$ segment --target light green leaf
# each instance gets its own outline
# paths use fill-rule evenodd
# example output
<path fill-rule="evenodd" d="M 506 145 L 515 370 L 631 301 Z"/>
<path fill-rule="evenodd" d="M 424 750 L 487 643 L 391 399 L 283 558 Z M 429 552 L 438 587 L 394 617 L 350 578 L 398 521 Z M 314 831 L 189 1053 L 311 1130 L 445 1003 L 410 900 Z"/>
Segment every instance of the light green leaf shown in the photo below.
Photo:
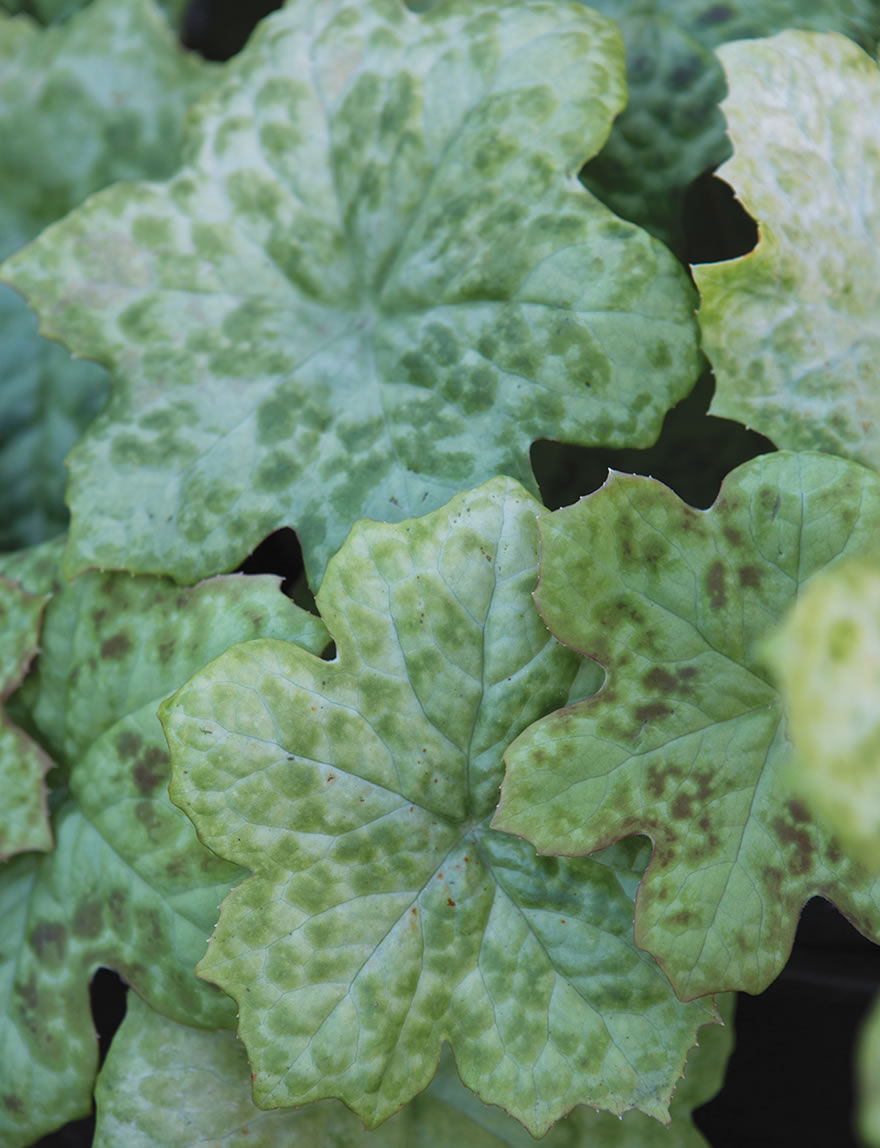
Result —
<path fill-rule="evenodd" d="M 65 569 L 69 575 L 91 565 L 170 574 L 182 583 L 236 565 L 263 535 L 282 525 L 296 526 L 313 585 L 355 519 L 397 520 L 436 508 L 461 488 L 502 472 L 532 484 L 528 445 L 543 434 L 588 444 L 647 445 L 657 436 L 664 412 L 690 389 L 698 369 L 691 287 L 675 260 L 647 235 L 615 218 L 576 182 L 575 172 L 601 145 L 624 98 L 621 45 L 611 22 L 573 2 L 461 0 L 416 17 L 395 0 L 299 0 L 265 20 L 195 118 L 188 165 L 168 183 L 108 188 L 4 266 L 4 273 L 38 308 L 45 330 L 81 354 L 121 369 L 108 406 L 70 456 L 72 525 Z"/>
<path fill-rule="evenodd" d="M 63 22 L 90 6 L 94 7 L 93 0 L 0 0 L 0 12 L 5 11 L 12 15 L 24 13 L 37 19 L 43 24 L 54 24 Z M 166 12 L 174 27 L 179 27 L 189 0 L 157 0 L 158 7 Z M 117 3 L 117 7 L 123 7 L 123 3 Z"/>
<path fill-rule="evenodd" d="M 441 1055 L 438 1071 L 428 1088 L 378 1130 L 367 1132 L 358 1118 L 337 1101 L 322 1101 L 294 1110 L 261 1111 L 252 1102 L 246 1051 L 232 1033 L 190 1028 L 161 1017 L 133 994 L 129 994 L 126 1016 L 116 1035 L 96 1086 L 97 1121 L 94 1148 L 190 1148 L 196 1141 L 203 1148 L 248 1144 L 249 1148 L 468 1148 L 528 1148 L 536 1142 L 519 1124 L 495 1108 L 489 1108 L 462 1086 L 447 1048 Z M 546 1148 L 708 1148 L 689 1118 L 690 1110 L 709 1099 L 719 1090 L 732 1041 L 732 995 L 718 1000 L 726 1025 L 711 1025 L 700 1032 L 700 1045 L 689 1054 L 686 1074 L 670 1106 L 671 1129 L 637 1112 L 627 1112 L 622 1120 L 581 1106 L 553 1127 L 540 1144 Z"/>
<path fill-rule="evenodd" d="M 635 940 L 657 958 L 682 1000 L 732 987 L 758 993 L 774 979 L 790 952 L 799 913 L 806 899 L 818 894 L 835 903 L 862 932 L 880 941 L 880 883 L 848 857 L 792 794 L 784 766 L 789 754 L 782 703 L 762 656 L 762 643 L 811 576 L 841 558 L 880 552 L 880 477 L 858 465 L 818 454 L 771 454 L 752 460 L 728 475 L 713 508 L 696 512 L 651 478 L 613 474 L 601 491 L 540 520 L 543 558 L 536 600 L 547 624 L 560 640 L 597 660 L 607 671 L 606 683 L 596 697 L 544 719 L 520 737 L 505 754 L 508 770 L 494 827 L 525 836 L 543 853 L 582 855 L 634 832 L 651 836 L 655 849 L 636 902 Z"/>
<path fill-rule="evenodd" d="M 193 818 L 202 841 L 256 873 L 227 898 L 200 973 L 236 998 L 260 1107 L 289 1106 L 331 1096 L 341 1099 L 372 1128 L 430 1082 L 442 1040 L 450 1041 L 463 1082 L 539 1135 L 577 1102 L 619 1112 L 634 1107 L 661 1119 L 697 1027 L 713 1017 L 711 1000 L 684 1007 L 676 1000 L 655 963 L 632 945 L 632 891 L 624 885 L 621 864 L 539 859 L 529 845 L 487 827 L 497 799 L 503 748 L 529 723 L 565 702 L 580 660 L 548 635 L 529 598 L 537 572 L 536 502 L 511 479 L 496 479 L 422 518 L 397 525 L 359 522 L 327 571 L 316 601 L 339 651 L 334 663 L 321 662 L 291 643 L 257 642 L 234 647 L 187 683 L 161 711 L 173 759 L 172 797 Z"/>
<path fill-rule="evenodd" d="M 590 5 L 619 21 L 626 47 L 628 102 L 603 150 L 581 173 L 585 184 L 617 213 L 638 223 L 679 251 L 683 247 L 684 195 L 691 182 L 729 157 L 731 150 L 718 104 L 725 94 L 724 74 L 713 51 L 729 40 L 767 36 L 790 27 L 844 33 L 873 51 L 880 34 L 880 10 L 875 0 L 747 0 L 721 4 L 701 0 L 590 0 Z M 760 109 L 761 97 L 756 94 L 753 103 Z"/>
<path fill-rule="evenodd" d="M 46 857 L 20 857 L 0 866 L 0 1027 L 0 1142 L 7 1148 L 29 1145 L 39 1134 L 88 1111 L 98 1052 L 89 1012 L 88 981 L 99 965 L 116 970 L 158 1010 L 179 1021 L 215 1027 L 235 1024 L 232 1001 L 192 975 L 225 893 L 244 874 L 200 845 L 189 822 L 167 796 L 168 757 L 155 709 L 164 695 L 227 645 L 259 633 L 295 637 L 317 651 L 327 639 L 320 621 L 298 609 L 279 593 L 277 577 L 228 576 L 183 591 L 167 580 L 88 574 L 60 588 L 46 607 L 40 658 L 24 688 L 30 720 L 69 771 L 69 786 L 52 793 L 56 850 Z M 31 576 L 40 577 L 39 563 L 31 557 Z"/>
<path fill-rule="evenodd" d="M 0 813 L 0 862 L 14 854 L 28 850 L 48 850 L 52 848 L 52 835 L 49 827 L 44 777 L 52 763 L 46 754 L 20 729 L 13 724 L 0 705 L 0 791 L 3 795 Z M 41 616 L 47 597 L 29 595 L 15 582 L 0 576 L 0 703 L 4 702 L 20 683 L 37 651 Z"/>
<path fill-rule="evenodd" d="M 766 654 L 779 679 L 785 700 L 796 757 L 790 778 L 814 812 L 867 869 L 880 873 L 880 564 L 853 559 L 814 579 L 768 646 Z"/>
<path fill-rule="evenodd" d="M 876 318 L 880 301 L 877 249 L 880 238 L 880 203 L 876 194 L 880 155 L 880 79 L 875 61 L 842 37 L 791 32 L 767 41 L 731 44 L 720 51 L 731 90 L 724 107 L 736 153 L 719 173 L 732 184 L 759 225 L 760 239 L 756 250 L 737 260 L 694 268 L 702 296 L 700 316 L 705 348 L 714 365 L 718 386 L 711 413 L 743 421 L 788 449 L 822 449 L 880 467 L 880 409 L 875 382 L 875 366 L 880 347 Z"/>
<path fill-rule="evenodd" d="M 0 18 L 0 258 L 16 250 L 99 188 L 121 179 L 168 177 L 180 164 L 184 115 L 189 104 L 212 82 L 216 68 L 181 50 L 152 0 L 99 0 L 60 28 L 43 29 L 26 17 Z M 0 285 L 0 484 L 6 495 L 0 525 L 0 550 L 36 543 L 65 527 L 63 458 L 104 402 L 106 373 L 94 363 L 73 360 L 65 349 L 38 336 L 37 323 L 20 296 Z"/>

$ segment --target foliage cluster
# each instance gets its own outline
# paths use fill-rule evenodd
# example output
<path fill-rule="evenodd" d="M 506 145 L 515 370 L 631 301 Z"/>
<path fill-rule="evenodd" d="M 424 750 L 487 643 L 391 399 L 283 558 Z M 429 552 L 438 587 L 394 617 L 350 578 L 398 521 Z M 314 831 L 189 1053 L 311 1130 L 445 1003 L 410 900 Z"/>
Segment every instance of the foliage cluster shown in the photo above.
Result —
<path fill-rule="evenodd" d="M 876 385 L 880 143 L 879 8 L 874 1 L 594 0 L 288 0 L 228 63 L 209 63 L 179 46 L 183 4 L 148 0 L 3 0 L 0 22 L 0 364 L 0 634 L 0 1147 L 21 1148 L 96 1104 L 96 1145 L 418 1146 L 596 1148 L 706 1145 L 690 1114 L 720 1088 L 730 1047 L 733 993 L 763 991 L 784 967 L 803 903 L 821 895 L 880 943 L 880 436 Z M 734 258 L 694 261 L 693 196 L 717 165 L 758 226 Z M 87 988 L 102 966 L 131 986 L 125 1018 L 100 1069 Z M 864 1042 L 861 1122 L 867 1141 L 880 1145 L 880 1020 Z"/>

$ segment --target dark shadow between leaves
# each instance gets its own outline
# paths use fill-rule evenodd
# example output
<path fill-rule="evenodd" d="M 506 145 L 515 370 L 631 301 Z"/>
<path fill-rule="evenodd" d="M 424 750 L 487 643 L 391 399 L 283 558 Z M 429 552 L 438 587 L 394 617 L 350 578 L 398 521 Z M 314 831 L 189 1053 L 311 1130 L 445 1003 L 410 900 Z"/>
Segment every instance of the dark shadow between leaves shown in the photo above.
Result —
<path fill-rule="evenodd" d="M 691 393 L 666 415 L 660 436 L 654 445 L 645 449 L 585 448 L 542 439 L 531 445 L 531 462 L 545 505 L 552 510 L 572 503 L 603 486 L 609 469 L 655 477 L 668 486 L 692 507 L 704 509 L 712 504 L 726 474 L 749 459 L 777 449 L 769 439 L 733 421 L 707 415 L 714 390 L 714 377 L 708 369 L 701 376 Z"/>
<path fill-rule="evenodd" d="M 832 905 L 818 897 L 807 903 L 800 921 L 792 954 L 779 978 L 761 996 L 739 995 L 735 1018 L 736 1044 L 721 1093 L 694 1113 L 694 1120 L 713 1148 L 739 1148 L 743 1145 L 797 1145 L 809 1148 L 859 1148 L 851 1126 L 853 1110 L 853 1051 L 858 1031 L 880 988 L 880 949 L 858 933 Z"/>
<path fill-rule="evenodd" d="M 684 247 L 682 255 L 686 264 L 720 262 L 745 255 L 757 246 L 759 235 L 758 225 L 737 198 L 733 188 L 711 171 L 706 171 L 685 192 L 683 218 Z"/>

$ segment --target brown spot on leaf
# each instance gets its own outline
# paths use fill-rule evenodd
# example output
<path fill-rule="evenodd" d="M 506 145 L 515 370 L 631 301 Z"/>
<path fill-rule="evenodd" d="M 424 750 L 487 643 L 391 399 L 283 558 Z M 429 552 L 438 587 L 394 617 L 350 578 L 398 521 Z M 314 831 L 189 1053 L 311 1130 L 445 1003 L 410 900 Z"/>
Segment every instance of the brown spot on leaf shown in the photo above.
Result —
<path fill-rule="evenodd" d="M 797 875 L 802 875 L 810 869 L 813 858 L 813 844 L 807 830 L 797 825 L 793 825 L 782 818 L 778 817 L 773 820 L 773 828 L 781 844 L 789 849 L 793 854 L 789 863 L 791 872 Z"/>
<path fill-rule="evenodd" d="M 648 766 L 646 784 L 649 793 L 656 798 L 662 798 L 666 787 L 667 780 L 681 775 L 681 770 L 673 765 L 664 769 L 652 764 Z M 632 832 L 638 832 L 637 827 Z"/>
<path fill-rule="evenodd" d="M 447 898 L 447 905 L 451 907 L 456 907 L 456 902 L 450 898 Z"/>
<path fill-rule="evenodd" d="M 116 741 L 116 749 L 119 757 L 125 759 L 130 758 L 134 758 L 142 746 L 143 740 L 140 734 L 132 730 L 128 730 L 119 735 Z"/>
<path fill-rule="evenodd" d="M 696 787 L 696 797 L 698 801 L 705 802 L 711 795 L 713 791 L 714 776 L 710 770 L 694 771 L 693 777 Z"/>
<path fill-rule="evenodd" d="M 732 546 L 739 546 L 742 541 L 742 536 L 739 530 L 728 524 L 723 527 L 723 532 L 726 539 L 730 542 Z"/>
<path fill-rule="evenodd" d="M 726 602 L 725 571 L 722 563 L 716 560 L 710 567 L 706 577 L 706 586 L 709 596 L 710 607 L 714 610 L 722 609 Z"/>
<path fill-rule="evenodd" d="M 158 647 L 158 654 L 160 662 L 164 665 L 169 661 L 173 654 L 176 644 L 176 638 L 170 638 L 160 643 Z"/>
<path fill-rule="evenodd" d="M 132 773 L 133 779 L 138 790 L 145 795 L 150 794 L 160 782 L 164 781 L 168 773 L 168 755 L 161 748 L 155 746 L 147 748 L 135 764 Z"/>
<path fill-rule="evenodd" d="M 149 944 L 158 945 L 162 940 L 162 927 L 158 912 L 153 909 L 136 909 L 137 929 L 145 935 Z"/>
<path fill-rule="evenodd" d="M 124 920 L 124 910 L 127 898 L 125 893 L 122 889 L 116 888 L 110 892 L 107 902 L 113 924 L 117 929 L 121 928 Z"/>
<path fill-rule="evenodd" d="M 759 587 L 761 583 L 761 573 L 759 569 L 752 565 L 745 565 L 738 568 L 739 581 L 741 586 L 755 588 Z"/>
<path fill-rule="evenodd" d="M 670 814 L 677 820 L 690 820 L 692 813 L 693 801 L 693 797 L 688 794 L 679 792 L 676 796 L 670 807 Z"/>
<path fill-rule="evenodd" d="M 102 908 L 101 903 L 97 901 L 87 901 L 77 907 L 73 917 L 72 928 L 74 935 L 89 939 L 94 939 L 100 934 L 103 925 Z"/>
<path fill-rule="evenodd" d="M 643 681 L 648 688 L 657 690 L 667 694 L 674 692 L 677 686 L 678 682 L 676 677 L 660 666 L 655 666 L 644 676 Z"/>
<path fill-rule="evenodd" d="M 7 1110 L 18 1115 L 23 1115 L 24 1111 L 24 1104 L 20 1098 L 11 1094 L 4 1094 L 0 1097 L 0 1101 Z"/>
<path fill-rule="evenodd" d="M 800 824 L 809 822 L 811 819 L 808 811 L 804 804 L 796 799 L 791 799 L 786 804 L 788 811 L 793 821 Z"/>
<path fill-rule="evenodd" d="M 103 641 L 100 649 L 101 657 L 106 660 L 118 660 L 125 656 L 131 648 L 131 641 L 128 635 L 122 631 Z"/>
<path fill-rule="evenodd" d="M 690 909 L 682 908 L 669 915 L 668 919 L 671 924 L 684 928 L 690 924 L 694 916 Z"/>
<path fill-rule="evenodd" d="M 45 922 L 35 927 L 30 936 L 31 943 L 38 957 L 43 960 L 50 960 L 55 959 L 59 961 L 64 959 L 66 948 L 66 929 L 62 924 Z"/>
<path fill-rule="evenodd" d="M 784 875 L 782 870 L 773 866 L 769 866 L 765 868 L 763 875 L 765 884 L 774 897 L 778 897 L 781 891 Z"/>
<path fill-rule="evenodd" d="M 637 708 L 634 715 L 637 721 L 643 724 L 649 721 L 667 716 L 673 711 L 664 703 L 658 701 L 645 704 Z"/>

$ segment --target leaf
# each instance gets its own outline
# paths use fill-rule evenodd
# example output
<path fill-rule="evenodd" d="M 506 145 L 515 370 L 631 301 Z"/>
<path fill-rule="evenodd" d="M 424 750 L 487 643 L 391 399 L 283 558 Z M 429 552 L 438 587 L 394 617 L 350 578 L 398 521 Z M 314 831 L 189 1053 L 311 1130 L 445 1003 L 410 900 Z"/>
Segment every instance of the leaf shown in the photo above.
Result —
<path fill-rule="evenodd" d="M 296 526 L 313 586 L 355 519 L 397 520 L 433 509 L 463 488 L 502 472 L 533 485 L 527 447 L 542 434 L 589 444 L 646 445 L 658 434 L 664 412 L 691 388 L 698 369 L 692 290 L 679 264 L 647 235 L 616 219 L 575 181 L 574 173 L 601 145 L 624 98 L 621 48 L 613 25 L 580 5 L 547 1 L 450 3 L 417 17 L 395 0 L 354 3 L 299 0 L 265 20 L 194 118 L 188 165 L 169 183 L 108 188 L 3 266 L 5 275 L 37 307 L 45 330 L 75 351 L 121 371 L 108 406 L 69 457 L 72 522 L 65 573 L 98 566 L 167 573 L 183 583 L 236 565 L 263 536 L 282 525 Z"/>
<path fill-rule="evenodd" d="M 158 1010 L 179 1021 L 216 1027 L 235 1023 L 233 1002 L 192 975 L 223 895 L 243 874 L 199 844 L 188 820 L 169 802 L 167 750 L 155 710 L 162 697 L 227 645 L 258 633 L 294 636 L 318 651 L 327 638 L 320 621 L 298 609 L 279 593 L 277 577 L 228 576 L 182 591 L 167 580 L 88 574 L 60 588 L 46 607 L 40 658 L 24 689 L 30 721 L 69 773 L 69 784 L 52 792 L 55 851 L 46 857 L 24 856 L 0 865 L 0 1064 L 0 1142 L 7 1148 L 28 1145 L 42 1133 L 88 1111 L 97 1062 L 97 1044 L 89 1013 L 88 983 L 97 966 L 114 969 Z M 30 560 L 30 577 L 41 578 L 40 552 Z"/>
<path fill-rule="evenodd" d="M 880 528 L 880 477 L 860 466 L 819 454 L 771 454 L 748 461 L 726 478 L 714 506 L 697 512 L 652 479 L 614 474 L 599 492 L 541 519 L 542 568 L 536 599 L 544 620 L 559 640 L 602 663 L 608 674 L 596 697 L 545 718 L 521 736 L 506 753 L 507 774 L 494 827 L 526 837 L 544 854 L 582 855 L 634 832 L 648 834 L 655 848 L 636 900 L 635 943 L 655 956 L 682 999 L 733 988 L 760 993 L 778 973 L 789 954 L 800 909 L 813 894 L 831 900 L 864 934 L 880 940 L 880 887 L 871 875 L 852 862 L 791 793 L 785 768 L 789 751 L 781 700 L 762 657 L 762 642 L 811 576 L 843 557 L 877 553 Z"/>
<path fill-rule="evenodd" d="M 0 258 L 10 254 L 99 188 L 120 179 L 170 176 L 180 162 L 183 117 L 187 107 L 215 76 L 216 69 L 181 50 L 152 0 L 98 0 L 62 27 L 44 30 L 29 19 L 0 16 Z M 0 527 L 0 550 L 35 544 L 65 527 L 63 458 L 102 405 L 107 389 L 105 372 L 93 363 L 76 361 L 63 348 L 38 336 L 36 322 L 20 296 L 0 285 L 0 483 L 6 495 Z"/>
<path fill-rule="evenodd" d="M 653 962 L 632 946 L 632 904 L 619 865 L 537 859 L 531 847 L 487 827 L 497 799 L 503 748 L 524 726 L 564 702 L 578 671 L 578 659 L 548 636 L 528 597 L 536 575 L 538 504 L 511 479 L 496 479 L 422 518 L 398 525 L 358 522 L 327 571 L 316 600 L 339 653 L 329 665 L 288 642 L 249 642 L 228 651 L 185 685 L 161 711 L 172 756 L 172 797 L 192 818 L 203 842 L 256 873 L 227 898 L 200 973 L 237 999 L 259 1107 L 290 1106 L 334 1095 L 373 1128 L 426 1086 L 433 1074 L 442 1040 L 450 1041 L 464 1083 L 540 1135 L 574 1104 L 584 1102 L 620 1113 L 632 1106 L 661 1119 L 697 1026 L 713 1018 L 712 1001 L 682 1007 Z"/>
<path fill-rule="evenodd" d="M 116 1034 L 96 1086 L 97 1121 L 94 1148 L 189 1148 L 196 1141 L 203 1148 L 246 1143 L 251 1148 L 370 1148 L 527 1148 L 535 1142 L 512 1118 L 484 1105 L 461 1084 L 447 1049 L 442 1054 L 437 1074 L 427 1089 L 378 1130 L 367 1132 L 358 1118 L 337 1101 L 323 1101 L 294 1110 L 261 1111 L 251 1100 L 248 1063 L 243 1047 L 230 1032 L 198 1030 L 175 1023 L 154 1012 L 134 994 L 129 994 L 125 1019 Z M 675 1148 L 706 1148 L 706 1143 L 689 1120 L 690 1109 L 711 1098 L 720 1086 L 731 1043 L 732 996 L 718 1000 L 728 1026 L 712 1025 L 702 1031 L 700 1046 L 689 1055 L 686 1075 L 673 1100 L 671 1130 L 635 1111 L 620 1119 L 580 1107 L 554 1127 L 541 1142 L 543 1148 L 661 1148 L 674 1143 Z"/>
<path fill-rule="evenodd" d="M 760 227 L 758 248 L 740 259 L 694 268 L 702 299 L 699 313 L 706 351 L 714 364 L 718 386 L 711 413 L 743 421 L 787 449 L 820 449 L 880 467 L 880 437 L 874 372 L 879 340 L 875 321 L 878 305 L 877 241 L 880 234 L 880 209 L 874 191 L 880 156 L 880 79 L 875 61 L 840 36 L 788 32 L 769 41 L 729 45 L 719 53 L 729 76 L 730 94 L 724 105 L 736 154 L 718 173 L 734 186 Z"/>
<path fill-rule="evenodd" d="M 628 102 L 601 153 L 581 173 L 586 186 L 620 215 L 643 226 L 677 250 L 684 248 L 685 190 L 699 175 L 718 166 L 731 155 L 719 103 L 725 95 L 724 75 L 714 51 L 727 41 L 769 35 L 794 26 L 821 32 L 842 32 L 872 51 L 880 37 L 880 14 L 875 0 L 753 0 L 722 4 L 701 0 L 590 0 L 590 5 L 619 21 L 626 47 Z"/>
<path fill-rule="evenodd" d="M 0 0 L 0 11 L 4 10 L 13 15 L 24 12 L 37 19 L 43 24 L 54 24 L 64 22 L 85 8 L 97 6 L 90 0 Z M 158 7 L 165 11 L 175 27 L 180 25 L 189 0 L 158 0 Z"/>
<path fill-rule="evenodd" d="M 852 560 L 813 580 L 768 645 L 766 655 L 777 675 L 786 704 L 797 761 L 790 777 L 819 821 L 823 822 L 869 871 L 880 872 L 880 635 L 880 566 L 875 562 Z"/>
<path fill-rule="evenodd" d="M 3 794 L 3 812 L 0 821 L 0 862 L 19 852 L 30 850 L 46 851 L 52 849 L 52 837 L 48 822 L 44 777 L 52 762 L 33 741 L 10 721 L 4 710 L 0 707 L 0 788 Z M 4 702 L 20 683 L 37 651 L 41 615 L 47 598 L 27 594 L 15 582 L 0 576 L 0 703 Z"/>

